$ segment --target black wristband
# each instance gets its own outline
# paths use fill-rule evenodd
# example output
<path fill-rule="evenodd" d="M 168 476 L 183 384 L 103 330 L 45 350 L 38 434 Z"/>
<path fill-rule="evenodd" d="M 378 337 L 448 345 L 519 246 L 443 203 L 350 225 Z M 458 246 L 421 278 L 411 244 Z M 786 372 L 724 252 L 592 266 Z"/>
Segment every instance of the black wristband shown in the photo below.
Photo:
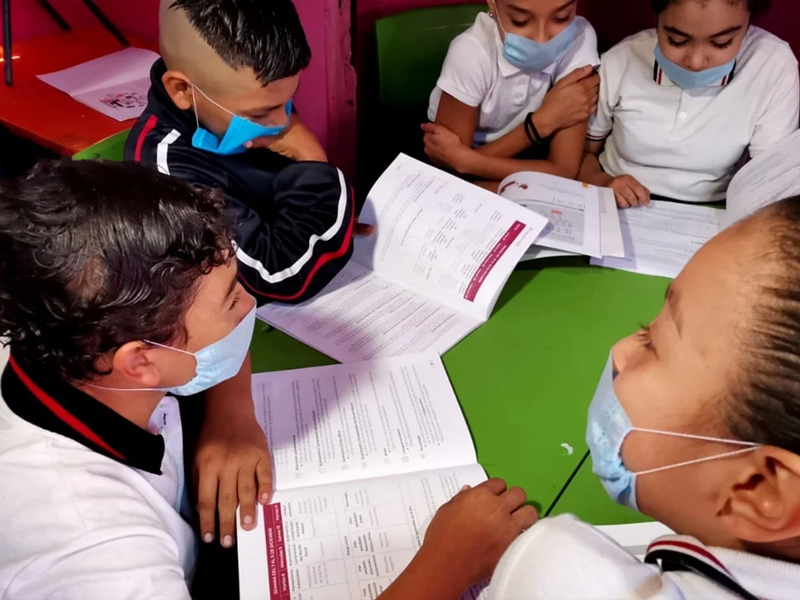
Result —
<path fill-rule="evenodd" d="M 533 117 L 534 113 L 530 112 L 526 117 L 524 122 L 526 135 L 531 143 L 535 145 L 539 145 L 543 144 L 545 140 L 541 137 L 533 121 Z"/>

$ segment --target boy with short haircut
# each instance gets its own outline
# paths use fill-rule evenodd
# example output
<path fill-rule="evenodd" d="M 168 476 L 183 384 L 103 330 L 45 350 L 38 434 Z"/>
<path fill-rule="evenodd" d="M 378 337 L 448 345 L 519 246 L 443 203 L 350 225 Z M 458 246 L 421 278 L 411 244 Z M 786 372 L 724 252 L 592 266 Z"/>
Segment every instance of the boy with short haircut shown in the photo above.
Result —
<path fill-rule="evenodd" d="M 126 158 L 156 166 L 160 172 L 179 177 L 195 185 L 221 189 L 238 225 L 236 248 L 242 282 L 261 304 L 266 301 L 299 302 L 317 293 L 339 272 L 351 255 L 355 210 L 351 189 L 338 169 L 328 164 L 323 149 L 293 111 L 292 99 L 300 83 L 300 75 L 310 62 L 311 52 L 292 0 L 161 0 L 159 15 L 161 58 L 152 68 L 149 105 L 133 129 L 126 146 Z"/>
<path fill-rule="evenodd" d="M 111 599 L 116 598 L 189 598 L 188 586 L 195 564 L 196 538 L 183 516 L 188 505 L 183 465 L 181 423 L 176 400 L 166 393 L 194 394 L 234 376 L 243 365 L 253 330 L 255 300 L 240 286 L 222 201 L 214 191 L 194 190 L 183 182 L 137 165 L 86 161 L 42 164 L 24 182 L 0 183 L 0 337 L 10 340 L 10 358 L 2 378 L 0 409 L 0 519 L 4 523 L 0 556 L 0 597 L 9 598 Z"/>

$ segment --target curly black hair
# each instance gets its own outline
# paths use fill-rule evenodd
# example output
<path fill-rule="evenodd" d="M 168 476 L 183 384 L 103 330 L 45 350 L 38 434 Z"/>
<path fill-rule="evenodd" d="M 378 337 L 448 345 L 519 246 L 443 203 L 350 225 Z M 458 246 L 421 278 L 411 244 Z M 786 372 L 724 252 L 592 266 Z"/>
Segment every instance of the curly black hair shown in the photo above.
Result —
<path fill-rule="evenodd" d="M 198 278 L 232 259 L 231 234 L 225 218 L 222 199 L 216 191 L 192 189 L 188 184 L 136 164 L 93 161 L 60 161 L 40 163 L 26 178 L 0 183 L 0 336 L 8 338 L 14 357 L 74 383 L 102 375 L 97 360 L 128 342 L 145 339 L 161 343 L 178 343 L 185 338 L 184 317 L 193 297 Z"/>
<path fill-rule="evenodd" d="M 728 0 L 733 4 L 741 2 L 745 2 L 748 10 L 752 16 L 758 16 L 768 11 L 772 3 L 772 0 Z M 677 2 L 679 0 L 651 0 L 652 2 L 653 9 L 656 15 L 661 14 L 666 9 L 669 4 Z"/>
<path fill-rule="evenodd" d="M 246 67 L 252 68 L 260 82 L 265 85 L 277 80 L 296 75 L 310 64 L 311 50 L 297 12 L 292 0 L 176 0 L 169 8 L 184 11 L 192 25 L 206 42 L 227 64 L 235 69 Z"/>

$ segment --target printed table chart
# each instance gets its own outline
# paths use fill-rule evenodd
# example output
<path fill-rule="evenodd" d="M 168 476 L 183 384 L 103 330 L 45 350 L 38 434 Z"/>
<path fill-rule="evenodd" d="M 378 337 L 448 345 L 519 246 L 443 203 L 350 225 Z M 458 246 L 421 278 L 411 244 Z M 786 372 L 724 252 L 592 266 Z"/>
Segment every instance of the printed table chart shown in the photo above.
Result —
<path fill-rule="evenodd" d="M 524 487 L 541 512 L 549 510 L 587 452 L 585 441 L 586 411 L 612 344 L 655 317 L 660 309 L 669 280 L 591 267 L 581 258 L 569 258 L 521 264 L 510 279 L 490 320 L 444 356 L 444 363 L 471 430 L 481 464 L 491 476 L 497 476 Z M 327 364 L 335 362 L 298 341 L 258 323 L 252 347 L 254 373 Z"/>

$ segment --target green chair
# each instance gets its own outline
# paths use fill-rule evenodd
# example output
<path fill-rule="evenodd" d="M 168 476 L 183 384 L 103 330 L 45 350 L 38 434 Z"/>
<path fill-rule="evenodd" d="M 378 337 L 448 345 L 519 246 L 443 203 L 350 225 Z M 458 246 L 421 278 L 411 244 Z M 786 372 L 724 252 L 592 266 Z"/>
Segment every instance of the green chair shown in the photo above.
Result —
<path fill-rule="evenodd" d="M 437 80 L 450 43 L 458 35 L 467 29 L 475 20 L 477 14 L 488 9 L 485 3 L 468 4 L 428 8 L 406 12 L 378 20 L 375 25 L 381 106 L 384 110 L 413 109 L 426 104 Z"/>
<path fill-rule="evenodd" d="M 131 130 L 126 130 L 102 140 L 78 153 L 73 156 L 73 160 L 91 160 L 98 159 L 121 162 L 123 158 L 125 143 Z"/>
<path fill-rule="evenodd" d="M 366 107 L 363 146 L 369 148 L 368 157 L 361 163 L 360 172 L 372 182 L 400 151 L 418 158 L 424 158 L 420 124 L 427 121 L 428 100 L 439 76 L 442 64 L 452 39 L 467 29 L 474 21 L 478 13 L 488 9 L 485 3 L 435 7 L 415 10 L 376 20 L 375 31 L 378 88 Z"/>

